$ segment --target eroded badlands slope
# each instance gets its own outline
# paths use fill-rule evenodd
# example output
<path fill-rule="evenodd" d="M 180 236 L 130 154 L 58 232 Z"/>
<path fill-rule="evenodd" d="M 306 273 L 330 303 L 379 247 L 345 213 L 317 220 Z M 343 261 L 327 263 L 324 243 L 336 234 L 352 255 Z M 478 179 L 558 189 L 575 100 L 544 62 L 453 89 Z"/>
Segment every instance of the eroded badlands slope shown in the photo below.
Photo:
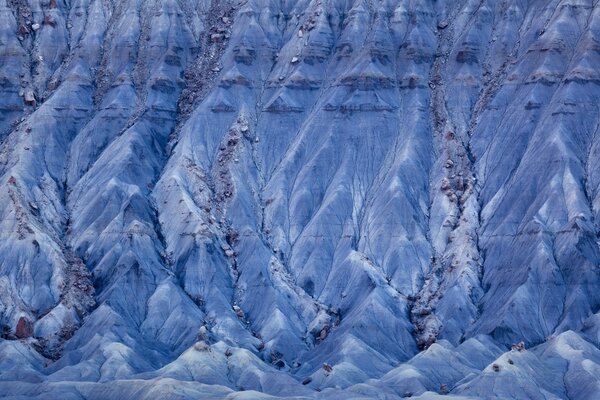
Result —
<path fill-rule="evenodd" d="M 256 398 L 264 395 L 330 398 L 391 398 L 436 393 L 489 398 L 595 398 L 600 392 L 600 248 L 597 241 L 600 204 L 600 4 L 590 0 L 296 0 L 121 0 L 0 0 L 0 325 L 0 394 L 10 398 Z"/>

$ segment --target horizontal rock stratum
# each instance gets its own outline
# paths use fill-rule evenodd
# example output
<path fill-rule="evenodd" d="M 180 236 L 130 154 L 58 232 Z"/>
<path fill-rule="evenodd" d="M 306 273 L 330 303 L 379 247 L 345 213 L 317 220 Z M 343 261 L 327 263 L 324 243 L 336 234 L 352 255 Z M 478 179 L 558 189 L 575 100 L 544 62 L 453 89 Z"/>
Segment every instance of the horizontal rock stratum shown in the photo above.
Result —
<path fill-rule="evenodd" d="M 600 3 L 589 0 L 0 0 L 0 397 L 12 399 L 256 399 L 260 398 L 389 399 L 408 397 L 598 399 L 600 394 Z"/>

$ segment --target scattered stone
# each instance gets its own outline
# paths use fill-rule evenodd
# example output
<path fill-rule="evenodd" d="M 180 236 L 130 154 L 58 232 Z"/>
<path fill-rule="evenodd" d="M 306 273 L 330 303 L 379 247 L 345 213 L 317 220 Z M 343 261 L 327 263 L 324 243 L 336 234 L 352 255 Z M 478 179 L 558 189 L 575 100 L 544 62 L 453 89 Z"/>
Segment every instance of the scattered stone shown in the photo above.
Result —
<path fill-rule="evenodd" d="M 328 327 L 326 326 L 320 331 L 319 335 L 318 340 L 321 341 L 325 340 L 328 334 Z"/>
<path fill-rule="evenodd" d="M 420 338 L 417 341 L 417 346 L 422 350 L 428 349 L 432 344 L 436 342 L 436 338 L 433 334 L 429 334 L 428 336 Z"/>
<path fill-rule="evenodd" d="M 440 187 L 442 191 L 448 191 L 451 189 L 450 180 L 449 182 L 448 178 L 444 178 L 443 177 L 442 182 Z"/>
<path fill-rule="evenodd" d="M 31 336 L 33 332 L 33 327 L 30 321 L 24 317 L 20 317 L 17 324 L 15 334 L 17 338 L 21 339 L 26 338 Z"/>
<path fill-rule="evenodd" d="M 245 318 L 245 315 L 243 311 L 239 306 L 235 305 L 234 304 L 233 309 L 234 311 L 238 317 L 238 318 L 243 319 Z"/>
<path fill-rule="evenodd" d="M 43 25 L 47 25 L 52 27 L 56 27 L 57 23 L 55 19 L 51 16 L 50 15 L 46 15 L 42 23 Z"/>
<path fill-rule="evenodd" d="M 39 30 L 40 26 L 38 23 L 35 23 L 31 25 L 31 29 L 34 31 L 35 31 Z"/>
<path fill-rule="evenodd" d="M 30 33 L 30 31 L 28 27 L 25 25 L 23 24 L 19 26 L 19 33 L 22 35 L 26 35 Z"/>
<path fill-rule="evenodd" d="M 224 39 L 224 35 L 220 33 L 214 33 L 213 35 L 212 33 L 210 37 L 212 42 L 219 42 L 223 40 Z"/>
<path fill-rule="evenodd" d="M 205 340 L 207 339 L 208 331 L 205 325 L 202 325 L 199 329 L 198 334 L 198 336 L 197 334 L 199 340 Z"/>
<path fill-rule="evenodd" d="M 30 106 L 34 106 L 36 105 L 36 101 L 34 93 L 32 89 L 29 88 L 24 91 L 24 100 L 26 105 Z"/>
<path fill-rule="evenodd" d="M 208 351 L 210 348 L 206 342 L 202 340 L 200 341 L 199 341 L 194 345 L 194 349 L 201 352 L 204 351 Z"/>
<path fill-rule="evenodd" d="M 449 25 L 448 21 L 447 20 L 443 20 L 438 23 L 438 28 L 443 30 L 444 29 Z"/>
<path fill-rule="evenodd" d="M 312 377 L 308 377 L 306 378 L 302 381 L 302 385 L 307 385 L 312 382 Z"/>
<path fill-rule="evenodd" d="M 500 371 L 500 367 L 499 365 L 494 363 L 492 366 L 492 370 L 495 372 L 499 372 Z"/>
<path fill-rule="evenodd" d="M 333 368 L 330 364 L 326 363 L 323 363 L 323 368 L 326 372 L 327 374 L 331 372 L 332 372 Z"/>
<path fill-rule="evenodd" d="M 446 384 L 441 384 L 438 393 L 441 395 L 447 395 L 449 392 L 448 385 Z"/>
<path fill-rule="evenodd" d="M 516 351 L 521 352 L 525 350 L 525 343 L 522 341 L 518 342 L 520 343 L 514 344 L 511 346 L 511 350 L 513 351 Z"/>

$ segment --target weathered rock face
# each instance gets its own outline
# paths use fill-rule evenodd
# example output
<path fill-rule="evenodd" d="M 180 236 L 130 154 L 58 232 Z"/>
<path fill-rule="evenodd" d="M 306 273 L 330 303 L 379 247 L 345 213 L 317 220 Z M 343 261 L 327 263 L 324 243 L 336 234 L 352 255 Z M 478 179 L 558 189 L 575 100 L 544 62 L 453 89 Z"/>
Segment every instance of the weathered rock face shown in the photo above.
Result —
<path fill-rule="evenodd" d="M 300 0 L 296 1 L 234 0 L 0 0 L 0 326 L 0 395 L 17 398 L 219 398 L 250 390 L 252 399 L 265 395 L 348 399 L 446 394 L 492 398 L 594 398 L 600 391 L 600 248 L 598 243 L 600 195 L 600 5 L 591 0 Z"/>

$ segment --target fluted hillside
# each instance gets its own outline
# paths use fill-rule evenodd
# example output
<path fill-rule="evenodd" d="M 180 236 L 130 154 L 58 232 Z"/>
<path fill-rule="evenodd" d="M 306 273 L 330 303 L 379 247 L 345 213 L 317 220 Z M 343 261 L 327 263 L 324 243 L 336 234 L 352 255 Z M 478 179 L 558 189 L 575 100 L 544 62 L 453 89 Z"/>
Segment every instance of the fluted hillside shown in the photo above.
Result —
<path fill-rule="evenodd" d="M 595 399 L 600 395 L 600 3 L 589 0 L 0 0 L 0 387 L 0 397 L 15 399 L 128 399 L 269 398 L 386 399 L 451 395 L 468 398 Z"/>

